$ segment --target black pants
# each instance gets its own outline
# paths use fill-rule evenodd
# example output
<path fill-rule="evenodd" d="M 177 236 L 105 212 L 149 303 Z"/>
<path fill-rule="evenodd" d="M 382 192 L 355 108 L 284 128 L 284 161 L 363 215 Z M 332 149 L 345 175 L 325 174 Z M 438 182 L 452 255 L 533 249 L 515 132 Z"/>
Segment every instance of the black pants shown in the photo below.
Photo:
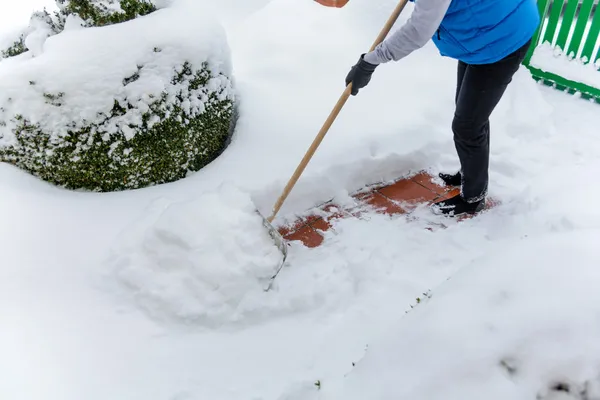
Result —
<path fill-rule="evenodd" d="M 461 195 L 468 202 L 473 202 L 481 200 L 487 195 L 490 140 L 490 126 L 489 117 L 501 99 L 506 89 L 527 53 L 530 41 L 518 50 L 501 60 L 491 64 L 473 65 L 459 61 L 458 65 L 456 99 L 456 108 L 452 125 L 455 145 L 461 165 L 462 178 Z"/>

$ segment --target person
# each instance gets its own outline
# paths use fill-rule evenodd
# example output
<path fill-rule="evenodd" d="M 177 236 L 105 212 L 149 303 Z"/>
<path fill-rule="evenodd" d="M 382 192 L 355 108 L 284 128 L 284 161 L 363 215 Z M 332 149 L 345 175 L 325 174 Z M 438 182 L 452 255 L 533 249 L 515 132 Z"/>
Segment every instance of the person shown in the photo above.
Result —
<path fill-rule="evenodd" d="M 454 197 L 433 204 L 433 211 L 450 216 L 476 213 L 484 209 L 488 188 L 488 179 L 490 132 L 489 118 L 525 57 L 540 21 L 536 0 L 409 0 L 414 3 L 413 13 L 403 26 L 390 35 L 372 51 L 361 55 L 346 77 L 345 84 L 353 83 L 351 93 L 354 97 L 368 84 L 378 65 L 392 61 L 399 61 L 432 40 L 442 56 L 458 60 L 454 115 L 451 126 L 456 150 L 460 163 L 460 170 L 454 174 L 439 173 L 440 178 L 449 186 L 460 186 L 460 193 Z"/>

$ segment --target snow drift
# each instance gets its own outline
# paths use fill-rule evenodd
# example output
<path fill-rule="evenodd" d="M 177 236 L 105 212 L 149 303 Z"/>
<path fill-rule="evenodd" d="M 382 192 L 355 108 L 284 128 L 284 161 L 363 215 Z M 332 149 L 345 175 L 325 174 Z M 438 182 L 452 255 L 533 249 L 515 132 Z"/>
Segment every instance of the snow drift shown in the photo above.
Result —
<path fill-rule="evenodd" d="M 260 296 L 278 267 L 282 256 L 266 230 L 249 197 L 233 187 L 225 186 L 219 190 L 190 201 L 170 203 L 166 200 L 157 201 L 143 213 L 143 218 L 125 229 L 117 241 L 110 262 L 117 278 L 133 296 L 133 300 L 153 318 L 172 322 L 215 327 L 231 322 L 238 322 L 244 318 L 244 307 L 240 303 L 254 296 Z"/>

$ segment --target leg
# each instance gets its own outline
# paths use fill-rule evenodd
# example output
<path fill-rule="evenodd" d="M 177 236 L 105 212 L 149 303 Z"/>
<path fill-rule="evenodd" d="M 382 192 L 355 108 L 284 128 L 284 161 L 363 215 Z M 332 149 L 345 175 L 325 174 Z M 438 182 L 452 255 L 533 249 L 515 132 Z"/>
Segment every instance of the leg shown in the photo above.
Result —
<path fill-rule="evenodd" d="M 458 61 L 457 70 L 457 78 L 455 98 L 455 104 L 457 103 L 463 83 L 464 77 L 467 70 L 467 64 L 461 61 Z M 439 177 L 445 182 L 446 185 L 453 186 L 460 186 L 462 180 L 460 171 L 454 174 L 439 173 Z"/>
<path fill-rule="evenodd" d="M 461 193 L 464 200 L 468 202 L 477 202 L 486 197 L 488 183 L 490 116 L 502 97 L 525 56 L 528 44 L 514 53 L 495 63 L 486 65 L 469 65 L 465 74 L 462 87 L 457 102 L 455 114 L 452 126 L 456 148 L 460 159 L 462 172 L 462 186 Z"/>
<path fill-rule="evenodd" d="M 474 212 L 483 207 L 483 202 L 487 194 L 488 182 L 490 116 L 501 99 L 513 76 L 518 69 L 529 47 L 529 43 L 517 51 L 496 63 L 483 65 L 467 65 L 456 103 L 456 108 L 452 127 L 456 149 L 460 160 L 462 175 L 461 195 L 454 199 L 449 200 L 443 205 L 451 207 L 455 214 L 460 210 L 464 212 Z"/>
<path fill-rule="evenodd" d="M 455 104 L 457 103 L 464 79 L 465 74 L 467 70 L 467 64 L 461 61 L 458 61 L 457 70 L 457 81 L 455 99 Z"/>

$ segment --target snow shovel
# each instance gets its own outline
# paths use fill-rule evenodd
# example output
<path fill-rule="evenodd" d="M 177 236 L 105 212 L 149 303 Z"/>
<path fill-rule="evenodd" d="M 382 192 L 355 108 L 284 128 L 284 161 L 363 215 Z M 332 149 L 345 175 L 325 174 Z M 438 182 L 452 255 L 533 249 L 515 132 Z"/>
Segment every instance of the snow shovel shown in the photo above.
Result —
<path fill-rule="evenodd" d="M 275 204 L 271 215 L 266 220 L 263 216 L 263 223 L 276 245 L 283 255 L 283 257 L 276 272 L 272 277 L 269 285 L 265 291 L 271 290 L 274 280 L 281 270 L 287 258 L 287 245 L 284 239 L 275 227 L 271 224 L 286 199 L 327 133 L 351 94 L 352 82 L 346 88 L 319 132 L 310 147 L 306 153 Z M 397 20 L 402 11 L 409 0 L 401 0 L 396 7 L 385 24 L 369 51 L 373 51 L 386 37 Z"/>

